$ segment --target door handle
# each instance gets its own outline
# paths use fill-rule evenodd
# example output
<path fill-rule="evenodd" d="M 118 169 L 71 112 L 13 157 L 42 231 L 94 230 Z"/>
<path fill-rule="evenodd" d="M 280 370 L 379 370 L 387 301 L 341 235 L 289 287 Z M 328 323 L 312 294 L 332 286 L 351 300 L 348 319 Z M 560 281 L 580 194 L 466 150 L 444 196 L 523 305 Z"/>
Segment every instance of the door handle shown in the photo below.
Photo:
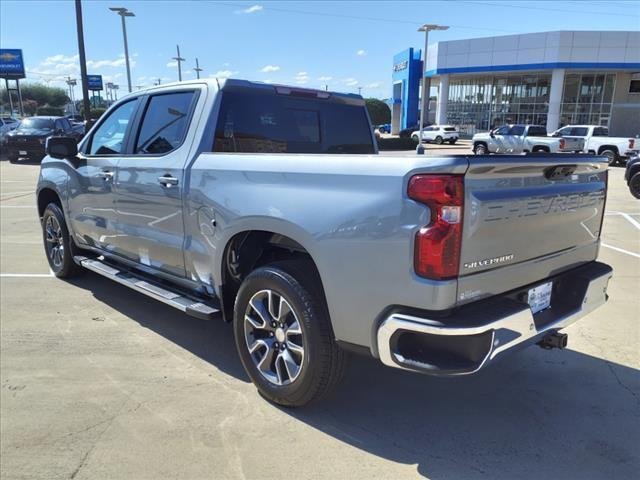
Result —
<path fill-rule="evenodd" d="M 102 178 L 106 181 L 112 180 L 114 175 L 114 173 L 110 171 L 101 171 L 101 172 L 97 174 L 97 176 Z"/>
<path fill-rule="evenodd" d="M 167 175 L 159 177 L 158 178 L 158 183 L 159 183 L 165 187 L 170 187 L 174 185 L 178 185 L 179 182 L 178 179 L 168 174 Z"/>

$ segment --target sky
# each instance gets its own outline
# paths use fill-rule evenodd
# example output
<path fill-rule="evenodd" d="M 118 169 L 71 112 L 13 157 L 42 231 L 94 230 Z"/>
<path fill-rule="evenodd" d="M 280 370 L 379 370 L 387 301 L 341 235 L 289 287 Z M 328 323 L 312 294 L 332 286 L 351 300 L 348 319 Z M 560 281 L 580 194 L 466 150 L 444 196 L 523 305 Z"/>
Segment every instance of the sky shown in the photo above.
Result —
<path fill-rule="evenodd" d="M 136 15 L 126 19 L 133 88 L 153 85 L 159 78 L 162 83 L 177 81 L 176 44 L 180 44 L 184 79 L 195 78 L 195 58 L 199 59 L 202 77 L 229 77 L 318 88 L 355 93 L 361 88 L 362 96 L 384 98 L 390 97 L 393 55 L 409 47 L 422 48 L 424 37 L 416 29 L 425 22 L 451 26 L 449 30 L 430 33 L 430 42 L 554 30 L 640 30 L 640 1 L 545 1 L 490 0 L 405 2 L 401 1 L 173 1 L 83 0 L 85 42 L 89 74 L 102 74 L 105 82 L 119 83 L 121 96 L 127 89 L 121 19 L 107 7 L 126 7 Z M 78 50 L 74 1 L 1 0 L 0 5 L 0 48 L 22 48 L 27 70 L 27 81 L 65 87 L 66 77 L 79 78 Z M 80 98 L 80 88 L 76 86 L 75 97 Z"/>

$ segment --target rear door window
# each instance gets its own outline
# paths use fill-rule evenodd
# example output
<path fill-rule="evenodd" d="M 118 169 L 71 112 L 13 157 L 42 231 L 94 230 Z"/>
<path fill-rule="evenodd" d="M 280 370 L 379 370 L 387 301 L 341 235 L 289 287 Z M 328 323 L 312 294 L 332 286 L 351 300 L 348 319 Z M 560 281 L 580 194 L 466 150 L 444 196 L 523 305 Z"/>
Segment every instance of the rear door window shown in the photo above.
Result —
<path fill-rule="evenodd" d="M 585 127 L 573 127 L 571 131 L 571 136 L 586 136 L 587 134 L 588 129 Z"/>
<path fill-rule="evenodd" d="M 513 126 L 510 130 L 509 135 L 518 136 L 519 136 L 523 135 L 525 131 L 525 127 L 523 126 Z M 530 128 L 529 132 L 529 136 L 534 135 L 534 133 Z"/>
<path fill-rule="evenodd" d="M 192 106 L 195 95 L 194 91 L 183 91 L 156 95 L 152 96 L 149 100 L 143 117 L 134 152 L 136 154 L 165 154 L 175 149 L 181 145 L 188 129 Z"/>
<path fill-rule="evenodd" d="M 598 136 L 607 137 L 608 135 L 608 129 L 605 127 L 597 127 L 595 128 L 594 129 L 592 137 L 593 136 Z"/>
<path fill-rule="evenodd" d="M 547 133 L 546 128 L 539 126 L 530 126 L 528 132 L 528 136 L 547 136 Z M 521 126 L 522 131 L 524 132 L 524 126 Z"/>
<path fill-rule="evenodd" d="M 223 91 L 221 107 L 216 128 L 214 151 L 219 152 L 271 153 L 373 153 L 374 149 L 369 123 L 363 106 L 346 104 L 337 100 L 299 97 L 292 95 L 282 95 L 271 92 L 245 91 Z"/>

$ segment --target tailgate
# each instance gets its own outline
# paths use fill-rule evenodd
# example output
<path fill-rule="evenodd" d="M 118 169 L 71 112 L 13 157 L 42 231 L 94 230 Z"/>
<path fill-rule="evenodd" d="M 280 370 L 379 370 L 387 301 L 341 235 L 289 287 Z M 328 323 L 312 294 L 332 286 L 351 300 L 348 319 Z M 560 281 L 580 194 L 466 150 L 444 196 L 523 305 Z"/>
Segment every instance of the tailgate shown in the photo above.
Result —
<path fill-rule="evenodd" d="M 470 165 L 465 178 L 465 201 L 460 266 L 459 299 L 496 294 L 507 285 L 511 289 L 541 279 L 545 276 L 596 258 L 606 193 L 607 166 L 601 157 L 580 155 L 550 154 L 530 156 L 487 156 L 469 157 Z M 474 277 L 481 279 L 482 284 L 470 280 Z"/>

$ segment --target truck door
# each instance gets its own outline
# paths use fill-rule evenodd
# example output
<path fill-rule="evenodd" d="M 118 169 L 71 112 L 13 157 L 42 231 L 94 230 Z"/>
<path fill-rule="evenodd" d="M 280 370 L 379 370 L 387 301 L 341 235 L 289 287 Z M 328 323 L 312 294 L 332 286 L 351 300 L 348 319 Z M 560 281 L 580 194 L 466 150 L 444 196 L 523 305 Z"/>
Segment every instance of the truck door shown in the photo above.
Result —
<path fill-rule="evenodd" d="M 115 191 L 117 165 L 126 148 L 133 117 L 137 109 L 139 99 L 135 98 L 121 104 L 104 117 L 82 145 L 75 168 L 75 174 L 70 176 L 68 188 L 69 195 L 68 206 L 72 230 L 78 243 L 91 245 L 107 252 L 116 252 L 117 227 Z"/>
<path fill-rule="evenodd" d="M 185 190 L 185 170 L 194 133 L 189 127 L 201 88 L 190 87 L 151 94 L 143 98 L 139 119 L 136 123 L 136 131 L 131 142 L 131 154 L 121 159 L 118 166 L 118 180 L 116 190 L 116 199 L 118 222 L 118 252 L 130 260 L 174 275 L 185 276 L 183 247 L 184 243 L 183 194 Z"/>
<path fill-rule="evenodd" d="M 509 126 L 502 126 L 495 130 L 492 138 L 491 136 L 489 142 L 493 144 L 493 149 L 490 144 L 489 151 L 497 153 L 505 153 L 508 146 L 508 136 L 510 128 Z"/>
<path fill-rule="evenodd" d="M 521 153 L 523 150 L 525 139 L 525 126 L 521 125 L 515 125 L 510 128 L 508 134 L 504 138 L 505 149 L 505 153 Z"/>

